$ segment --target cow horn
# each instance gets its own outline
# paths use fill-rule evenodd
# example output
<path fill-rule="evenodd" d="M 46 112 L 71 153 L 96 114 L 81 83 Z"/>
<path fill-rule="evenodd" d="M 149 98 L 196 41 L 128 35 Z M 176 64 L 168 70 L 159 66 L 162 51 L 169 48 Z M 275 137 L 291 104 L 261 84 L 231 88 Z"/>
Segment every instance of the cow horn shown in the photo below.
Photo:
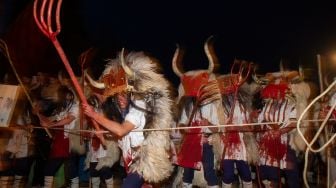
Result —
<path fill-rule="evenodd" d="M 134 77 L 134 73 L 127 65 L 124 58 L 124 49 L 123 47 L 120 55 L 120 57 L 121 65 L 127 75 L 131 77 Z"/>
<path fill-rule="evenodd" d="M 209 63 L 208 72 L 211 73 L 214 71 L 215 66 L 217 58 L 214 52 L 214 49 L 213 49 L 211 44 L 208 44 L 212 42 L 213 36 L 210 36 L 206 41 L 204 45 L 204 50 L 209 61 Z"/>
<path fill-rule="evenodd" d="M 88 79 L 89 83 L 94 87 L 99 89 L 103 89 L 105 88 L 105 84 L 103 83 L 98 82 L 92 79 L 88 73 L 87 74 L 87 70 L 84 71 L 84 76 Z"/>
<path fill-rule="evenodd" d="M 172 64 L 172 68 L 174 72 L 177 76 L 181 78 L 183 76 L 183 72 L 179 69 L 177 63 L 179 62 L 177 62 L 179 58 L 180 52 L 180 48 L 178 44 L 175 46 L 177 46 L 173 57 Z"/>
<path fill-rule="evenodd" d="M 281 71 L 282 75 L 285 71 L 285 68 L 284 67 L 282 57 L 279 64 L 280 73 Z"/>
<path fill-rule="evenodd" d="M 301 64 L 299 66 L 299 76 L 301 80 L 304 80 L 305 78 L 305 73 L 303 68 Z"/>

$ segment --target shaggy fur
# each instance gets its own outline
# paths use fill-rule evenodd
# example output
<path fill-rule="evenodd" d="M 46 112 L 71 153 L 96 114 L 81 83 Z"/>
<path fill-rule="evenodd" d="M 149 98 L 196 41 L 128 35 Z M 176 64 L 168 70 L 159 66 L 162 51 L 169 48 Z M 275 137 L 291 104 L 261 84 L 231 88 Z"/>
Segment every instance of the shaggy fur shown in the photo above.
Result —
<path fill-rule="evenodd" d="M 306 82 L 301 82 L 293 84 L 290 85 L 292 93 L 294 94 L 296 101 L 297 118 L 298 120 L 303 111 L 307 106 L 310 103 L 311 99 L 315 97 L 317 88 L 316 89 L 313 85 Z M 290 141 L 289 143 L 291 147 L 297 151 L 304 151 L 306 147 L 306 145 L 297 131 L 295 131 L 291 133 Z M 307 128 L 312 123 L 306 122 L 302 122 L 303 127 L 301 130 L 304 134 L 307 137 L 310 132 L 309 128 Z M 312 113 L 313 109 L 303 118 L 306 119 L 312 119 Z"/>
<path fill-rule="evenodd" d="M 133 86 L 133 90 L 131 91 L 135 98 L 142 99 L 148 104 L 149 103 L 154 105 L 154 112 L 151 116 L 151 121 L 146 122 L 146 128 L 167 128 L 171 127 L 172 118 L 172 114 L 171 110 L 172 102 L 169 89 L 170 85 L 168 81 L 162 75 L 157 72 L 159 67 L 156 62 L 141 52 L 130 52 L 125 58 L 125 60 L 130 69 L 136 74 L 133 78 L 127 77 L 128 83 Z M 165 131 L 153 131 L 145 134 L 146 137 L 138 152 L 138 159 L 131 165 L 130 169 L 139 173 L 148 182 L 157 183 L 169 177 L 173 169 L 169 156 L 170 142 L 169 132 Z M 119 56 L 118 59 L 110 60 L 103 74 L 108 74 L 113 67 L 120 66 Z M 158 94 L 159 98 L 153 99 L 150 94 Z"/>

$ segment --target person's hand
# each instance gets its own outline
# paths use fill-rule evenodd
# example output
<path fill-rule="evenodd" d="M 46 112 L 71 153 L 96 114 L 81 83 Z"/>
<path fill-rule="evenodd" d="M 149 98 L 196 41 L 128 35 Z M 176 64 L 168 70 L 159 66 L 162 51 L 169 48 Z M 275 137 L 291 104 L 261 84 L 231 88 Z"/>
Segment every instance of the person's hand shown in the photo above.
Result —
<path fill-rule="evenodd" d="M 46 121 L 40 120 L 40 125 L 43 127 L 49 127 L 49 123 Z"/>
<path fill-rule="evenodd" d="M 92 107 L 88 104 L 82 104 L 82 107 L 84 114 L 88 116 L 89 117 L 94 119 L 94 117 L 96 113 L 93 108 L 94 107 Z"/>

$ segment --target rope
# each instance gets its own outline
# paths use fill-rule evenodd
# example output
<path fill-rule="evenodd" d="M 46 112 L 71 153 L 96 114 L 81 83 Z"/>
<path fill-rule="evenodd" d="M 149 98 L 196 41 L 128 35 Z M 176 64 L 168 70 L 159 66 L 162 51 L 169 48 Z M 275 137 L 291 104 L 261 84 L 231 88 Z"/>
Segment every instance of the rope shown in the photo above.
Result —
<path fill-rule="evenodd" d="M 219 125 L 199 126 L 181 127 L 161 128 L 156 129 L 152 128 L 151 129 L 133 130 L 130 132 L 141 132 L 160 131 L 167 131 L 184 130 L 193 129 L 214 128 L 221 128 L 231 127 L 252 126 L 265 125 L 272 124 L 295 123 L 299 121 L 288 121 L 286 122 L 271 122 L 253 123 L 233 124 Z M 77 132 L 98 133 L 112 133 L 109 131 L 97 131 L 93 130 L 77 129 L 68 129 L 52 127 L 48 127 L 48 129 L 53 130 L 63 130 L 71 132 Z M 304 122 L 320 122 L 325 120 L 323 119 L 317 119 L 313 120 L 301 120 Z M 29 126 L 29 128 L 38 129 L 44 129 L 44 127 L 36 126 Z M 22 127 L 20 126 L 11 126 L 12 129 L 18 128 L 22 129 Z M 301 128 L 307 128 L 316 127 L 317 125 L 315 126 L 304 126 L 306 127 L 301 126 Z M 237 129 L 237 132 L 258 132 L 256 131 L 238 131 Z M 283 127 L 280 129 L 284 128 L 293 127 L 291 128 L 296 128 L 296 126 L 286 126 L 288 127 Z M 336 119 L 330 119 L 327 121 L 336 121 Z"/>
<path fill-rule="evenodd" d="M 327 139 L 326 143 L 319 148 L 317 149 L 312 148 L 312 146 L 320 135 L 331 115 L 336 106 L 336 103 L 332 105 L 332 106 L 328 112 L 326 117 L 323 120 L 321 125 L 311 142 L 308 142 L 304 136 L 300 129 L 300 123 L 304 120 L 302 120 L 311 107 L 323 97 L 336 85 L 336 81 L 334 81 L 329 87 L 312 101 L 305 109 L 299 118 L 296 125 L 297 129 L 298 132 L 300 136 L 306 144 L 307 148 L 305 152 L 305 162 L 303 176 L 305 186 L 309 188 L 309 187 L 306 175 L 308 166 L 308 155 L 309 151 L 314 152 L 312 153 L 317 153 L 322 151 L 329 146 L 336 137 L 336 132 L 328 141 Z"/>

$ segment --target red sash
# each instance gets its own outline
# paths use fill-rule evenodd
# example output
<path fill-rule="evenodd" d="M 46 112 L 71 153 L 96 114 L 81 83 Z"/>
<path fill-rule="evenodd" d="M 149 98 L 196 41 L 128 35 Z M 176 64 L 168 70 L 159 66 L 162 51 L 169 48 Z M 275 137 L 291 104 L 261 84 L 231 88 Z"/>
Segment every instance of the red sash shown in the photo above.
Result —
<path fill-rule="evenodd" d="M 183 141 L 179 152 L 177 158 L 177 165 L 187 168 L 200 169 L 200 165 L 199 164 L 202 160 L 202 144 L 201 142 L 202 138 L 201 129 L 190 129 L 189 132 L 184 135 Z M 198 126 L 198 122 L 194 122 L 190 124 L 192 125 L 190 126 Z"/>
<path fill-rule="evenodd" d="M 57 131 L 55 135 L 54 133 L 54 139 L 52 143 L 50 157 L 53 158 L 65 158 L 69 157 L 69 138 L 64 138 L 64 131 Z"/>

